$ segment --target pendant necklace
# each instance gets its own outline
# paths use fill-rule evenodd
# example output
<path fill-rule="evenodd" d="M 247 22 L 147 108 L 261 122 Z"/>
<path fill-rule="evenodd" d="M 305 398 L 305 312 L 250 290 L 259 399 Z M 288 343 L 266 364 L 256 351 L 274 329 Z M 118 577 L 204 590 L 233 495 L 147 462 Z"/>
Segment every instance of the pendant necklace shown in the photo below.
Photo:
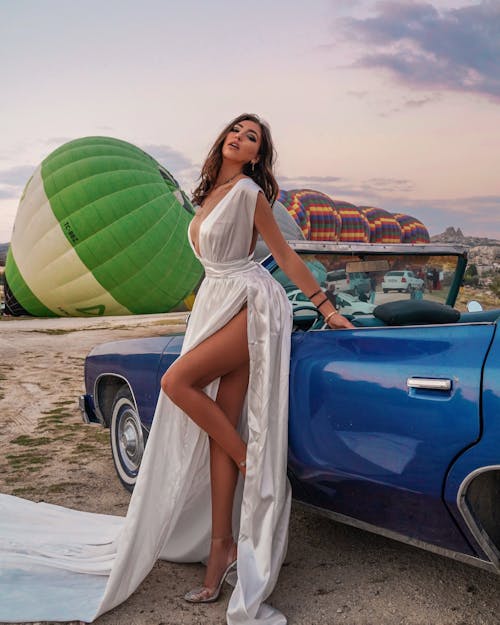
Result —
<path fill-rule="evenodd" d="M 219 187 L 229 183 L 230 182 L 236 178 L 240 173 L 241 172 L 238 172 L 232 176 L 219 184 L 213 187 L 214 190 Z"/>

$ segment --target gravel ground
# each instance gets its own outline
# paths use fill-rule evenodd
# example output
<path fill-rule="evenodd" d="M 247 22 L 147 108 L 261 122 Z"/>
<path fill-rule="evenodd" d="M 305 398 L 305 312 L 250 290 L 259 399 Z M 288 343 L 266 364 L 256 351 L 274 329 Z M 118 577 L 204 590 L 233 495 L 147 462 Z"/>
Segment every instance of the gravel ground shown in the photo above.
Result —
<path fill-rule="evenodd" d="M 98 426 L 82 424 L 77 405 L 77 396 L 83 392 L 83 366 L 85 355 L 93 345 L 107 340 L 158 335 L 183 329 L 183 314 L 102 319 L 0 320 L 0 401 L 2 420 L 0 440 L 5 451 L 0 460 L 0 491 L 39 501 L 45 501 L 84 510 L 123 515 L 126 511 L 129 497 L 116 478 L 109 448 L 108 432 Z M 269 601 L 288 615 L 290 625 L 329 625 L 338 624 L 365 625 L 488 625 L 500 623 L 500 578 L 478 569 L 328 520 L 301 506 L 294 505 L 291 519 L 289 552 L 276 589 Z M 186 590 L 198 584 L 203 575 L 203 566 L 173 564 L 161 561 L 157 563 L 148 577 L 128 601 L 95 621 L 100 625 L 224 625 L 229 586 L 220 602 L 211 605 L 191 607 L 180 598 Z"/>

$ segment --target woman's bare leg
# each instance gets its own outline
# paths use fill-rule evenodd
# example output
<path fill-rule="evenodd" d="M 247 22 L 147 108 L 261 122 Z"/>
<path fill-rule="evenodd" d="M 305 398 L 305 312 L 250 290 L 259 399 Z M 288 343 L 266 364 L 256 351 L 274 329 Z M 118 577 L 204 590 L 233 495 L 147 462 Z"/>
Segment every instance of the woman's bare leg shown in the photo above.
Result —
<path fill-rule="evenodd" d="M 213 588 L 217 585 L 221 575 L 229 563 L 235 559 L 237 554 L 237 549 L 232 536 L 232 517 L 234 494 L 238 476 L 238 469 L 232 460 L 214 440 L 210 438 L 210 463 L 212 510 L 212 539 L 211 548 L 204 581 L 204 587 Z M 220 383 L 216 401 L 235 428 L 241 414 L 248 385 L 249 366 L 247 362 L 238 369 L 222 377 Z"/>
<path fill-rule="evenodd" d="M 249 362 L 247 331 L 247 311 L 245 307 L 221 329 L 178 359 L 167 371 L 162 378 L 161 384 L 163 391 L 225 451 L 238 466 L 246 458 L 246 446 L 231 421 L 218 404 L 206 395 L 203 388 L 216 378 L 222 377 L 240 368 Z"/>
<path fill-rule="evenodd" d="M 225 326 L 205 341 L 176 361 L 162 378 L 162 388 L 176 404 L 180 406 L 192 419 L 210 435 L 210 462 L 212 509 L 212 543 L 204 583 L 207 592 L 202 591 L 201 597 L 207 596 L 218 584 L 221 574 L 236 556 L 236 547 L 232 535 L 232 509 L 239 464 L 246 455 L 246 447 L 236 430 L 248 385 L 249 365 L 247 329 L 247 312 L 245 307 Z M 207 384 L 219 377 L 220 381 L 216 401 L 211 400 L 202 390 Z"/>

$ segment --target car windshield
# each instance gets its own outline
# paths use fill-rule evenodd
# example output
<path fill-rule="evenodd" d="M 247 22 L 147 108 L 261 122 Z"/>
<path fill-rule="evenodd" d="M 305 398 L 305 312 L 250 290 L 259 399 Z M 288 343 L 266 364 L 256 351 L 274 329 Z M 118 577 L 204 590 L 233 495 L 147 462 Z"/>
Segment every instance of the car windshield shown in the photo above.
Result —
<path fill-rule="evenodd" d="M 396 300 L 407 299 L 423 299 L 450 304 L 450 290 L 454 284 L 455 293 L 458 286 L 454 283 L 459 257 L 455 255 L 429 255 L 404 253 L 398 254 L 375 254 L 365 253 L 343 254 L 328 252 L 311 254 L 297 251 L 324 290 L 336 300 L 335 305 L 341 313 L 353 315 L 369 315 L 377 305 Z M 284 286 L 295 306 L 304 301 L 304 296 L 298 296 L 297 288 L 278 266 L 271 270 L 274 277 Z"/>

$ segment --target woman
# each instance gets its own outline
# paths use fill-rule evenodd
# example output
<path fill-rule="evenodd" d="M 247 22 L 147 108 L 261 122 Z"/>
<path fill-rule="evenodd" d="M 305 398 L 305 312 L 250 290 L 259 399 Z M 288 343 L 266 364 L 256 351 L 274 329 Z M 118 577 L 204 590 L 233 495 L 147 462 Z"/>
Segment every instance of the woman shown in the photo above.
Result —
<path fill-rule="evenodd" d="M 149 438 L 126 518 L 86 513 L 0 495 L 0 622 L 79 620 L 89 622 L 126 600 L 148 574 L 158 558 L 185 563 L 209 559 L 203 587 L 187 593 L 186 599 L 194 603 L 216 600 L 226 574 L 233 568 L 238 553 L 238 578 L 229 603 L 227 618 L 229 624 L 282 625 L 286 618 L 263 602 L 273 589 L 286 551 L 290 490 L 286 475 L 287 453 L 288 380 L 290 351 L 291 307 L 282 287 L 251 256 L 259 231 L 283 270 L 315 302 L 331 328 L 348 328 L 353 326 L 336 312 L 303 262 L 286 244 L 274 220 L 268 201 L 276 196 L 277 186 L 272 174 L 273 150 L 268 128 L 254 115 L 241 115 L 222 132 L 207 158 L 194 199 L 202 206 L 188 228 L 188 241 L 204 266 L 206 276 L 198 292 L 182 346 L 181 355 L 164 376 Z"/>
<path fill-rule="evenodd" d="M 280 329 L 289 342 L 289 304 L 284 291 L 270 276 L 251 260 L 259 232 L 282 270 L 316 304 L 330 328 L 352 328 L 350 322 L 337 313 L 304 263 L 285 241 L 274 219 L 271 205 L 279 189 L 273 174 L 274 150 L 269 129 L 256 115 L 243 114 L 231 122 L 221 133 L 209 153 L 201 172 L 201 181 L 194 193 L 194 201 L 200 207 L 189 228 L 189 241 L 195 253 L 206 266 L 207 278 L 198 294 L 190 323 L 196 323 L 198 316 L 209 316 L 221 297 L 228 298 L 231 290 L 242 290 L 242 282 L 272 283 L 274 296 L 286 312 Z M 248 388 L 250 364 L 246 292 L 237 312 L 226 324 L 177 360 L 163 376 L 161 389 L 209 436 L 212 516 L 210 552 L 203 586 L 187 593 L 186 600 L 192 602 L 209 602 L 217 599 L 225 576 L 236 566 L 237 550 L 232 531 L 233 500 L 239 471 L 244 478 L 247 469 L 246 444 L 236 429 Z M 224 290 L 215 295 L 221 278 L 211 273 L 213 260 L 227 266 L 228 270 L 242 260 L 247 263 L 239 270 L 234 270 L 232 278 L 225 276 Z M 220 380 L 215 402 L 201 390 L 216 379 Z M 201 227 L 217 209 L 210 232 L 201 232 Z M 226 243 L 239 235 L 242 240 L 231 247 Z M 228 226 L 217 231 L 216 221 L 220 220 Z M 204 238 L 205 249 L 200 249 L 200 233 Z M 276 306 L 273 312 L 279 316 L 281 306 Z M 231 220 L 238 220 L 242 226 L 232 225 Z M 286 412 L 280 416 L 286 422 Z M 287 363 L 289 353 L 285 346 Z M 240 185 L 235 194 L 231 191 Z"/>

